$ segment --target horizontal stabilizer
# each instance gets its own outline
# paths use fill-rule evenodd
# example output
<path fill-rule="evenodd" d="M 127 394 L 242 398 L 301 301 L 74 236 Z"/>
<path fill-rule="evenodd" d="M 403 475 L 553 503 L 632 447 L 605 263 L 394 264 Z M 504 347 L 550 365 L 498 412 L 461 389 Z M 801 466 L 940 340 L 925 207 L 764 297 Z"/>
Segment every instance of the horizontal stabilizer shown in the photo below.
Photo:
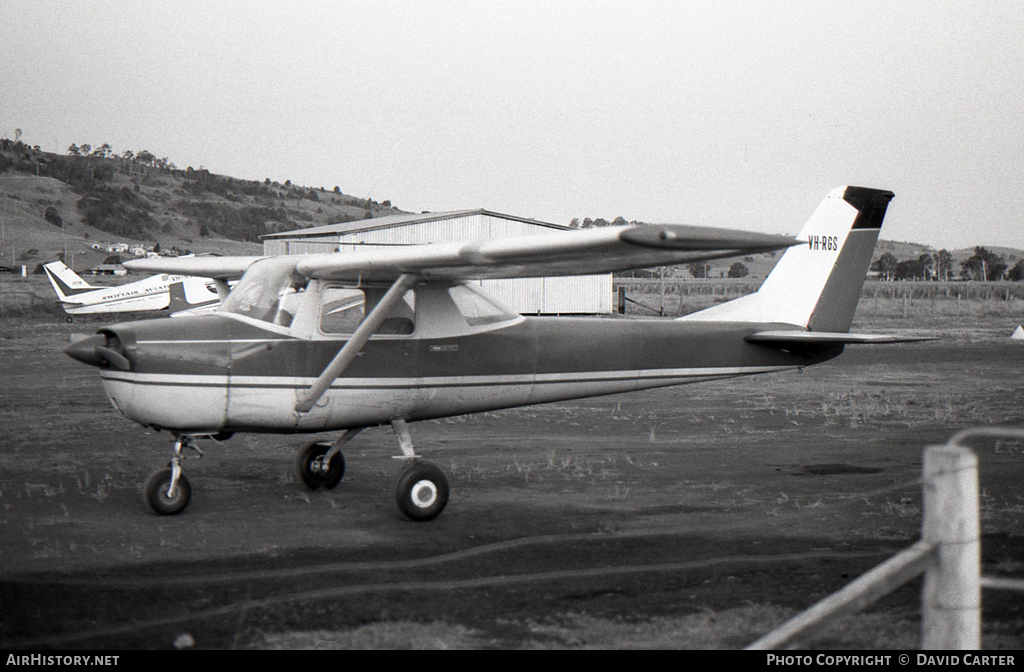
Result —
<path fill-rule="evenodd" d="M 937 340 L 932 337 L 912 337 L 882 334 L 865 334 L 834 332 L 818 332 L 791 330 L 776 330 L 774 331 L 762 331 L 746 336 L 744 340 L 755 343 L 762 343 L 768 345 L 777 344 L 781 345 L 790 344 L 884 344 Z"/>

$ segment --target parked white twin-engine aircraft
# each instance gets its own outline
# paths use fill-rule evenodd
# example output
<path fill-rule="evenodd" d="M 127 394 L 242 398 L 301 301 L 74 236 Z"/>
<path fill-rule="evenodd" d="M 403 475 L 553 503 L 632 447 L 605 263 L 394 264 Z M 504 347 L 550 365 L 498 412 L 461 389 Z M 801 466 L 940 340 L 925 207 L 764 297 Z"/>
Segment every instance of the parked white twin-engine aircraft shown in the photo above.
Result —
<path fill-rule="evenodd" d="M 401 512 L 413 520 L 429 520 L 440 514 L 448 501 L 449 483 L 439 468 L 417 460 L 407 423 L 469 413 L 805 367 L 837 357 L 847 344 L 894 342 L 917 339 L 848 333 L 891 192 L 857 187 L 838 187 L 827 196 L 797 238 L 677 225 L 612 227 L 465 243 L 456 242 L 357 252 L 261 258 L 168 258 L 127 262 L 132 269 L 240 280 L 214 315 L 111 325 L 67 348 L 67 355 L 99 368 L 104 389 L 117 411 L 142 425 L 170 431 L 176 438 L 171 466 L 153 473 L 143 489 L 147 503 L 158 513 L 177 514 L 188 504 L 192 489 L 181 468 L 182 453 L 198 436 L 225 438 L 236 432 L 308 433 L 343 430 L 336 442 L 311 442 L 299 452 L 297 468 L 302 481 L 310 488 L 334 488 L 345 474 L 341 447 L 366 427 L 392 425 L 404 458 L 413 461 L 399 476 L 395 495 Z M 465 281 L 469 279 L 590 274 L 758 253 L 789 247 L 757 293 L 676 320 L 531 317 L 517 315 Z"/>
<path fill-rule="evenodd" d="M 173 316 L 201 314 L 214 311 L 221 301 L 221 290 L 226 297 L 228 287 L 219 288 L 213 279 L 183 275 L 161 274 L 123 285 L 108 287 L 98 287 L 90 285 L 62 262 L 56 261 L 44 265 L 44 269 L 66 313 L 71 315 L 162 310 L 169 307 Z"/>

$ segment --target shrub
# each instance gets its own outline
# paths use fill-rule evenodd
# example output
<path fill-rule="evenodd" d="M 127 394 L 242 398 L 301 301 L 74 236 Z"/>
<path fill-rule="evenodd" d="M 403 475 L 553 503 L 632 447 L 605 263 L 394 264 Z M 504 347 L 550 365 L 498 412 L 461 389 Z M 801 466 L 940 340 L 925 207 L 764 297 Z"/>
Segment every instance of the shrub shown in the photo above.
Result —
<path fill-rule="evenodd" d="M 48 206 L 43 217 L 53 225 L 59 227 L 63 227 L 63 221 L 57 209 L 53 206 Z"/>

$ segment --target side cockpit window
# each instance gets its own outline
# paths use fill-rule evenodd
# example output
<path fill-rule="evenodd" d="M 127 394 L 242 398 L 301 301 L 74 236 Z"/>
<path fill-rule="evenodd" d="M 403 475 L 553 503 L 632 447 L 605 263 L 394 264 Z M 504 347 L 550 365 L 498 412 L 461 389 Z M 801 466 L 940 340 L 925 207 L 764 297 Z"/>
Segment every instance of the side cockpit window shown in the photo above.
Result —
<path fill-rule="evenodd" d="M 323 333 L 332 334 L 350 334 L 354 332 L 365 316 L 365 296 L 361 290 L 331 287 L 324 290 L 321 301 L 320 329 Z"/>
<path fill-rule="evenodd" d="M 322 292 L 319 325 L 320 331 L 325 334 L 353 334 L 365 317 L 373 308 L 386 292 L 386 288 L 365 288 L 359 289 L 340 287 L 327 287 Z M 376 333 L 382 335 L 411 335 L 415 329 L 415 292 L 410 290 L 390 313 Z"/>

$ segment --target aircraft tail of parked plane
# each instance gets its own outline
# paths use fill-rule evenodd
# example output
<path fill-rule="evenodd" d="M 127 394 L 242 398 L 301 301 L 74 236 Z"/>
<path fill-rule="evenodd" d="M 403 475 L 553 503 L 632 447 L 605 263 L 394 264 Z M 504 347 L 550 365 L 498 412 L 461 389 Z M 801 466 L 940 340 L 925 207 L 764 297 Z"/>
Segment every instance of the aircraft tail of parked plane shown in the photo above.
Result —
<path fill-rule="evenodd" d="M 213 313 L 220 304 L 221 298 L 215 282 L 207 278 L 193 277 L 187 277 L 181 281 L 170 284 L 168 289 L 169 295 L 169 307 L 170 316 L 175 317 Z"/>
<path fill-rule="evenodd" d="M 44 265 L 44 270 L 61 302 L 70 302 L 70 297 L 80 294 L 93 291 L 100 288 L 92 286 L 61 261 L 56 261 Z"/>
<path fill-rule="evenodd" d="M 878 340 L 876 336 L 848 334 L 888 204 L 895 195 L 889 191 L 847 186 L 834 189 L 819 206 L 797 237 L 803 244 L 788 249 L 756 293 L 679 318 L 686 321 L 743 322 L 777 323 L 799 327 L 808 334 L 798 338 L 805 341 L 861 342 Z"/>
<path fill-rule="evenodd" d="M 66 313 L 71 315 L 146 311 L 159 310 L 171 307 L 173 312 L 192 314 L 212 311 L 219 304 L 221 297 L 220 287 L 215 285 L 213 289 L 206 286 L 214 282 L 208 279 L 179 275 L 158 274 L 129 284 L 106 287 L 91 286 L 59 260 L 44 265 L 44 269 Z M 179 288 L 172 293 L 177 302 L 171 305 L 172 291 L 175 286 Z M 224 295 L 228 291 L 225 283 Z"/>

